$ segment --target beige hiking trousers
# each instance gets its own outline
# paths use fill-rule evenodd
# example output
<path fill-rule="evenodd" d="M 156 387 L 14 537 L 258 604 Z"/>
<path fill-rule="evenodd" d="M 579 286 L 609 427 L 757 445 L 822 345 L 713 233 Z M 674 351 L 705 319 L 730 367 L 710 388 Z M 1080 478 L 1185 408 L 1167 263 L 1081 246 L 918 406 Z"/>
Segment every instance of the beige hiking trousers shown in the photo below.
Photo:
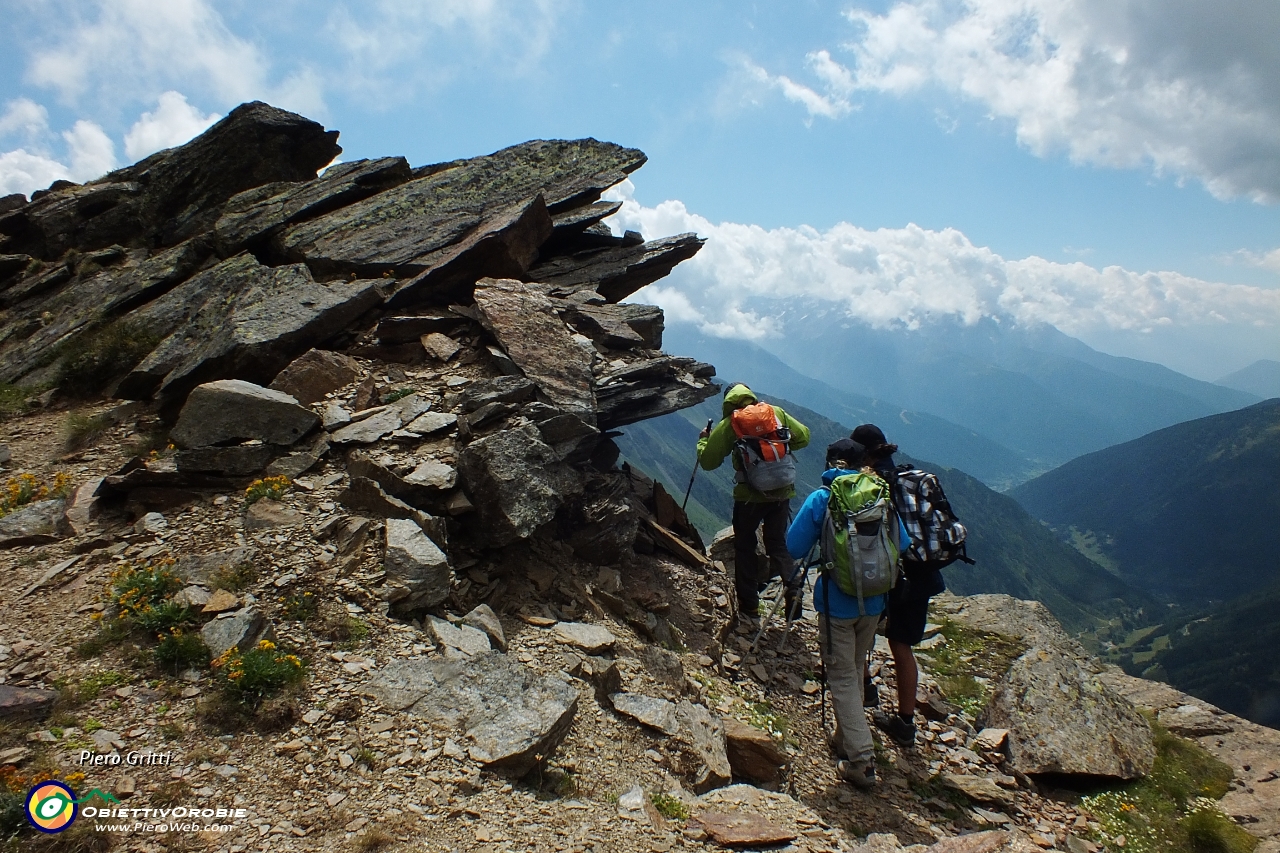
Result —
<path fill-rule="evenodd" d="M 872 737 L 863 708 L 863 674 L 867 658 L 874 644 L 879 614 L 850 619 L 830 618 L 820 614 L 818 638 L 836 721 L 836 746 L 841 755 L 854 762 L 874 763 L 874 749 Z M 828 651 L 827 629 L 829 621 L 830 627 L 830 655 Z"/>

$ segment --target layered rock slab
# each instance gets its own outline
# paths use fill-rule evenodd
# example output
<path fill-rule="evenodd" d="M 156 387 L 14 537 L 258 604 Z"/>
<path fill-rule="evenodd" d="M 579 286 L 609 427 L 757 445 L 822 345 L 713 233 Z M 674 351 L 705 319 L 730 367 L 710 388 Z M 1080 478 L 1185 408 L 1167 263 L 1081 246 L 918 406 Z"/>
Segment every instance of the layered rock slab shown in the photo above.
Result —
<path fill-rule="evenodd" d="M 620 302 L 638 290 L 668 275 L 675 265 L 692 257 L 700 250 L 705 240 L 692 232 L 643 243 L 638 246 L 596 250 L 548 260 L 529 269 L 529 279 L 550 285 L 554 294 L 567 295 L 585 290 L 594 291 L 610 302 Z"/>
<path fill-rule="evenodd" d="M 591 365 L 592 355 L 574 340 L 553 306 L 544 289 L 535 284 L 506 279 L 484 279 L 476 284 L 475 301 L 483 324 L 495 337 L 511 359 L 553 405 L 589 424 L 595 424 L 595 403 Z"/>
<path fill-rule="evenodd" d="M 247 382 L 233 379 L 216 381 L 199 386 L 190 394 L 171 433 L 171 438 L 182 448 L 208 447 L 233 441 L 258 440 L 267 444 L 292 445 L 318 424 L 319 418 L 288 395 Z"/>
<path fill-rule="evenodd" d="M 417 658 L 394 661 L 381 669 L 369 685 L 369 692 L 390 709 L 412 713 L 436 723 L 456 727 L 474 740 L 469 756 L 491 770 L 519 778 L 534 768 L 542 757 L 549 756 L 567 732 L 577 709 L 578 693 L 561 678 L 541 675 L 499 652 L 493 651 L 458 660 Z"/>
<path fill-rule="evenodd" d="M 458 468 L 467 496 L 475 506 L 488 543 L 492 546 L 501 546 L 529 536 L 539 527 L 554 518 L 557 509 L 568 499 L 582 494 L 583 485 L 581 473 L 561 460 L 553 449 L 543 442 L 536 426 L 527 425 L 492 434 L 472 442 L 459 455 Z"/>
<path fill-rule="evenodd" d="M 239 255 L 198 274 L 131 315 L 131 319 L 145 330 L 163 340 L 121 383 L 116 395 L 131 399 L 148 399 L 155 391 L 180 396 L 205 380 L 235 378 L 266 385 L 297 356 L 349 326 L 353 320 L 382 302 L 381 282 L 372 280 L 324 283 L 315 282 L 305 264 L 265 267 L 250 255 Z"/>

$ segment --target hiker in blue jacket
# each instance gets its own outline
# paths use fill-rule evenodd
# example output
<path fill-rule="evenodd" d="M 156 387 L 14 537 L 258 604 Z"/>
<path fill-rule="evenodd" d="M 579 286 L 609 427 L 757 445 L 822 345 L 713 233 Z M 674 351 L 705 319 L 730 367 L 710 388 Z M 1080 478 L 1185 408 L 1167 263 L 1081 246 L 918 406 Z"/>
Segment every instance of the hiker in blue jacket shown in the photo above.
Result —
<path fill-rule="evenodd" d="M 819 644 L 836 719 L 836 732 L 832 744 L 837 755 L 836 772 L 843 779 L 864 790 L 873 788 L 875 780 L 873 739 L 863 710 L 863 674 L 887 595 L 864 597 L 861 615 L 858 599 L 843 592 L 823 574 L 814 584 L 813 601 L 819 616 Z M 787 548 L 793 559 L 804 559 L 819 540 L 826 522 L 830 485 L 835 478 L 862 470 L 864 459 L 864 446 L 850 439 L 841 439 L 827 447 L 827 469 L 822 476 L 823 487 L 816 490 L 807 497 L 787 531 Z M 903 550 L 911 544 L 904 527 L 898 521 L 900 546 Z"/>

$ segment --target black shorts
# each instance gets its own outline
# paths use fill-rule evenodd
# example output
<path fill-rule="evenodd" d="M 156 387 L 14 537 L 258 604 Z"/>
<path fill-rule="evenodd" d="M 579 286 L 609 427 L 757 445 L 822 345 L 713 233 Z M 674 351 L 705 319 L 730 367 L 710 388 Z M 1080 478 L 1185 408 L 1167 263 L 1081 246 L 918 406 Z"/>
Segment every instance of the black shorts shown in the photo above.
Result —
<path fill-rule="evenodd" d="M 945 587 L 940 573 L 935 570 L 926 570 L 922 575 L 911 578 L 905 577 L 889 592 L 887 602 L 888 623 L 885 634 L 888 640 L 912 646 L 922 641 L 927 620 L 929 603 L 932 595 L 941 592 Z"/>

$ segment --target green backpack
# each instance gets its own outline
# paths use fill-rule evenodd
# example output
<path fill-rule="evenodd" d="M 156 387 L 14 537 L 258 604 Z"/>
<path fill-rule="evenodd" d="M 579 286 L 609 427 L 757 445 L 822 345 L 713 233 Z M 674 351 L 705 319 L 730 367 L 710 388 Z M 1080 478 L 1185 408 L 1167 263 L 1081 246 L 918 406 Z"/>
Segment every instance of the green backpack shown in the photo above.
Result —
<path fill-rule="evenodd" d="M 864 598 L 885 594 L 893 588 L 899 575 L 900 555 L 897 518 L 893 508 L 890 487 L 883 479 L 869 472 L 857 472 L 836 477 L 831 484 L 827 514 L 821 538 L 823 569 L 843 593 L 858 598 L 860 615 L 865 615 Z"/>

